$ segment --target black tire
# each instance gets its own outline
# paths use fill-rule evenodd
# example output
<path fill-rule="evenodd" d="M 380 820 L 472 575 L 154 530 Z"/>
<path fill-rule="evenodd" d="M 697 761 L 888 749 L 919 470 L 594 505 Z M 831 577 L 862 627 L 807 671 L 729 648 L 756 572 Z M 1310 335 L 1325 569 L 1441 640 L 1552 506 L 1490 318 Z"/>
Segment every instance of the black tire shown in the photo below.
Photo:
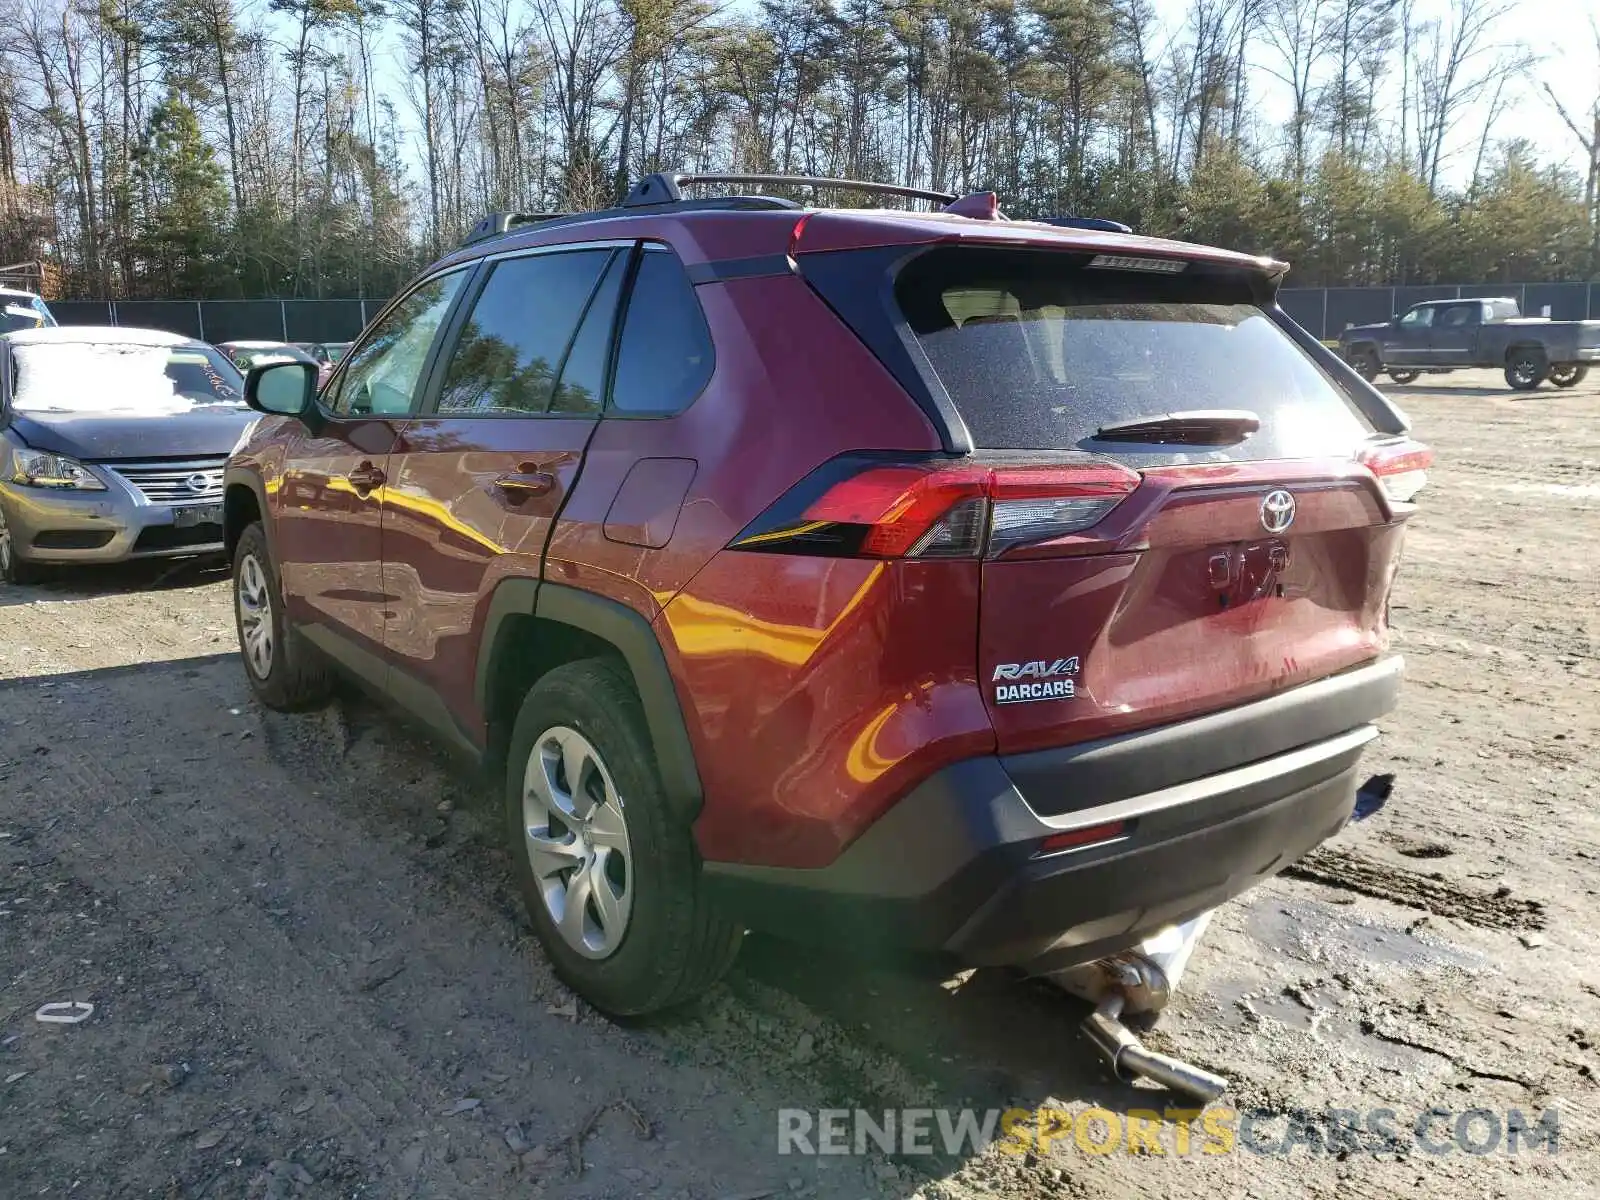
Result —
<path fill-rule="evenodd" d="M 1355 351 L 1350 355 L 1349 363 L 1365 381 L 1374 383 L 1382 370 L 1382 363 L 1374 350 L 1368 348 Z"/>
<path fill-rule="evenodd" d="M 3 511 L 0 511 L 0 580 L 11 585 L 21 586 L 39 582 L 42 571 L 35 564 L 23 560 L 18 557 L 6 523 Z"/>
<path fill-rule="evenodd" d="M 712 906 L 704 894 L 699 859 L 687 824 L 672 812 L 654 768 L 647 726 L 630 678 L 621 667 L 601 658 L 558 666 L 540 679 L 524 699 L 509 744 L 505 811 L 513 868 L 533 925 L 560 979 L 596 1008 L 618 1018 L 646 1014 L 690 1002 L 714 984 L 734 962 L 744 929 Z M 524 808 L 524 774 L 536 752 L 547 765 L 555 762 L 546 750 L 571 731 L 598 754 L 597 768 L 581 767 L 602 791 L 610 784 L 622 810 L 629 894 L 623 926 L 613 948 L 582 953 L 559 927 L 535 870 L 529 848 L 529 828 L 546 830 L 549 845 L 557 837 L 556 821 L 530 827 Z M 546 887 L 571 889 L 573 875 L 587 868 L 575 865 L 568 876 L 545 874 Z M 599 915 L 587 898 L 582 903 L 583 922 Z M 572 795 L 588 790 L 583 782 L 562 781 Z M 558 832 L 575 837 L 575 827 Z M 590 847 L 589 865 L 598 853 Z"/>
<path fill-rule="evenodd" d="M 282 590 L 262 526 L 258 521 L 245 528 L 235 549 L 232 571 L 234 606 L 243 667 L 255 694 L 267 707 L 281 711 L 300 711 L 325 704 L 332 692 L 332 677 L 323 658 L 288 621 L 282 600 Z M 244 587 L 252 578 L 252 564 L 265 591 L 266 615 L 253 624 L 249 618 Z M 247 625 L 264 624 L 271 632 L 264 673 L 247 643 Z"/>
<path fill-rule="evenodd" d="M 1577 363 L 1556 364 L 1550 368 L 1548 378 L 1554 385 L 1564 388 L 1571 388 L 1583 381 L 1588 372 L 1589 368 L 1587 364 Z"/>
<path fill-rule="evenodd" d="M 1393 382 L 1400 385 L 1406 385 L 1415 381 L 1419 376 L 1418 370 L 1389 369 L 1388 374 Z"/>
<path fill-rule="evenodd" d="M 1507 384 L 1515 391 L 1533 391 L 1545 380 L 1549 369 L 1543 350 L 1536 347 L 1520 347 L 1508 352 L 1504 373 Z"/>

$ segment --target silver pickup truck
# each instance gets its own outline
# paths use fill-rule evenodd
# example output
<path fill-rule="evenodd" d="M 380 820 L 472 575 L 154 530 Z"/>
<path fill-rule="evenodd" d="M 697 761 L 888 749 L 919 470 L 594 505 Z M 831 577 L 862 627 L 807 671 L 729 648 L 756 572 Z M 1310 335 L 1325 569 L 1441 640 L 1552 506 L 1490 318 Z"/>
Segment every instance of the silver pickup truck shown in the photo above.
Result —
<path fill-rule="evenodd" d="M 1600 320 L 1564 321 L 1524 317 L 1515 298 L 1474 298 L 1421 303 L 1383 324 L 1348 327 L 1340 337 L 1340 349 L 1346 360 L 1371 382 L 1382 372 L 1398 383 L 1410 383 L 1422 372 L 1435 373 L 1467 368 L 1502 368 L 1508 385 L 1515 390 L 1534 390 L 1546 379 L 1561 387 L 1573 387 L 1585 377 L 1590 363 L 1600 362 Z"/>

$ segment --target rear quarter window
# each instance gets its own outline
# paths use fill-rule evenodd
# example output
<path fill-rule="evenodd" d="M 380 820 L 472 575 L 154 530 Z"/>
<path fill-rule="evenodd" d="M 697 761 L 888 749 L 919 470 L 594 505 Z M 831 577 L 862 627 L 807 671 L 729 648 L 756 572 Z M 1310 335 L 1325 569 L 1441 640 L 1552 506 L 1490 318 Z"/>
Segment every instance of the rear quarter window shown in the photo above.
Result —
<path fill-rule="evenodd" d="M 1251 298 L 1244 283 L 1222 277 L 1162 275 L 1085 268 L 1082 256 L 1048 252 L 950 248 L 930 251 L 904 267 L 895 285 L 896 303 L 933 371 L 966 422 L 976 446 L 992 449 L 1081 449 L 1150 465 L 1195 461 L 1314 457 L 1353 451 L 1373 430 L 1345 394 Z M 1247 410 L 1260 418 L 1261 430 L 1235 446 L 1205 447 L 1120 442 L 1099 436 L 1101 428 L 1178 412 L 1197 410 Z"/>
<path fill-rule="evenodd" d="M 640 255 L 627 304 L 612 385 L 611 410 L 619 415 L 666 416 L 682 411 L 700 394 L 710 379 L 714 365 L 713 343 L 693 286 L 677 257 L 663 248 L 648 248 Z"/>

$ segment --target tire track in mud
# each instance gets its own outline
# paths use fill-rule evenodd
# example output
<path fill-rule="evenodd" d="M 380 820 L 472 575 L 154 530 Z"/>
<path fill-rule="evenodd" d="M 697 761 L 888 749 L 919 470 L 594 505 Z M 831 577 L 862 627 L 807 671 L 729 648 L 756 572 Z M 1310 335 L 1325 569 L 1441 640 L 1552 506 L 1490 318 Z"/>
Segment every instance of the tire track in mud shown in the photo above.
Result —
<path fill-rule="evenodd" d="M 639 1053 L 722 1073 L 751 1095 L 778 1092 L 787 1106 L 886 1109 L 929 1107 L 953 1103 L 950 1076 L 928 1075 L 873 1038 L 849 1026 L 850 1011 L 814 1004 L 736 963 L 728 979 L 691 1007 L 653 1023 Z M 262 712 L 270 757 L 290 774 L 324 773 L 346 802 L 373 803 L 395 813 L 398 821 L 431 819 L 432 805 L 382 794 L 370 785 L 373 763 L 384 763 L 390 774 L 455 799 L 451 838 L 428 859 L 429 890 L 465 898 L 473 880 L 478 886 L 469 899 L 484 912 L 484 921 L 507 920 L 523 928 L 521 900 L 499 862 L 500 828 L 497 801 L 453 770 L 440 751 L 411 738 L 380 709 L 363 700 L 340 697 L 323 713 L 289 716 Z M 942 1173 L 945 1195 L 959 1195 L 970 1178 L 991 1180 L 1016 1168 L 1004 1155 L 992 1151 L 968 1161 L 901 1162 L 901 1177 L 923 1184 Z M 938 1037 L 939 1021 L 924 1007 L 945 994 L 930 980 L 912 1019 L 930 1019 L 932 1037 Z M 527 944 L 534 971 L 553 989 L 561 988 L 532 937 Z M 1071 1027 L 1051 1022 L 1051 1041 L 1072 1036 Z M 873 1176 L 862 1195 L 880 1191 L 886 1174 Z M 848 975 L 847 962 L 830 962 L 825 969 Z M 876 1160 L 870 1169 L 887 1173 L 895 1168 Z M 1097 1074 L 1092 1056 L 1083 1054 L 1082 1064 Z M 999 1100 L 991 1091 L 979 1108 Z M 216 690 L 220 704 L 228 701 L 226 690 Z"/>
<path fill-rule="evenodd" d="M 699 1002 L 652 1025 L 651 1032 L 665 1056 L 728 1074 L 753 1093 L 779 1088 L 791 1097 L 810 1096 L 821 1104 L 876 1109 L 927 1106 L 940 1102 L 939 1086 L 916 1075 L 890 1053 L 853 1035 L 845 1026 L 796 997 L 743 972 L 736 961 L 732 974 Z M 498 798 L 462 778 L 438 750 L 410 739 L 382 711 L 364 700 L 340 696 L 323 712 L 291 716 L 262 712 L 270 756 L 288 772 L 324 771 L 347 798 L 366 791 L 368 802 L 393 806 L 398 820 L 413 818 L 393 796 L 381 796 L 362 778 L 364 762 L 373 757 L 451 800 L 457 806 L 450 823 L 463 828 L 429 865 L 429 887 L 468 900 L 468 878 L 480 884 L 469 900 L 490 911 L 485 920 L 505 919 L 524 929 L 521 898 L 498 861 L 500 832 Z M 528 940 L 529 957 L 543 989 L 562 989 L 530 932 Z M 807 1052 L 796 1056 L 797 1038 L 806 1037 Z M 424 805 L 422 821 L 432 814 Z"/>
<path fill-rule="evenodd" d="M 305 1081 L 332 1074 L 344 1088 L 336 1104 L 323 1106 L 370 1159 L 383 1161 L 386 1135 L 430 1121 L 431 1113 L 414 1100 L 420 1092 L 413 1067 L 371 1028 L 370 1020 L 347 998 L 324 985 L 305 946 L 298 947 L 255 902 L 216 905 L 217 896 L 251 896 L 256 884 L 249 869 L 214 855 L 186 852 L 194 840 L 180 827 L 176 795 L 147 804 L 136 798 L 143 787 L 85 755 L 58 744 L 49 755 L 51 768 L 75 786 L 76 796 L 107 798 L 91 817 L 67 805 L 57 834 L 82 836 L 98 849 L 87 856 L 132 912 L 159 919 L 174 958 L 191 963 L 200 957 L 187 932 L 230 948 L 229 968 L 209 990 L 254 1025 L 256 1046 L 287 1076 Z M 137 863 L 138 878 L 118 866 Z M 446 1180 L 460 1187 L 464 1182 L 450 1171 Z M 315 1045 L 315 1061 L 305 1050 Z M 197 796 L 187 808 L 204 802 Z"/>
<path fill-rule="evenodd" d="M 1492 893 L 1468 888 L 1380 862 L 1352 848 L 1325 845 L 1313 851 L 1283 872 L 1286 876 L 1352 892 L 1445 917 L 1454 918 L 1482 928 L 1501 930 L 1543 930 L 1547 921 L 1543 902 L 1512 897 L 1508 888 Z"/>
<path fill-rule="evenodd" d="M 772 1160 L 771 1114 L 781 1106 L 817 1107 L 819 1089 L 809 1072 L 779 1070 L 744 1037 L 715 1038 L 697 1016 L 639 1032 L 586 1015 L 577 1022 L 546 1014 L 546 1002 L 567 995 L 527 933 L 490 831 L 499 827 L 470 801 L 477 790 L 373 707 L 341 700 L 324 713 L 286 716 L 256 709 L 235 661 L 154 665 L 132 674 L 73 680 L 70 739 L 55 741 L 47 755 L 32 754 L 49 720 L 0 721 L 0 761 L 29 759 L 18 785 L 42 792 L 51 774 L 63 793 L 81 798 L 47 834 L 63 870 L 102 882 L 160 942 L 162 956 L 199 965 L 227 1024 L 242 1028 L 269 1077 L 325 1094 L 314 1113 L 391 1195 L 500 1195 L 513 1162 L 498 1136 L 502 1123 L 523 1125 L 533 1145 L 560 1145 L 585 1110 L 622 1092 L 675 1136 L 685 1158 L 657 1169 L 656 1150 L 618 1148 L 616 1131 L 585 1146 L 600 1171 L 650 1166 L 697 1194 L 723 1194 L 798 1167 Z M 852 1170 L 812 1181 L 819 1194 L 870 1195 L 882 1190 Z M 441 1122 L 440 1110 L 458 1096 L 482 1097 L 482 1112 Z M 406 963 L 395 976 L 362 986 L 383 951 Z M 419 1172 L 404 1154 L 425 1129 L 430 1153 Z M 746 1005 L 722 987 L 711 1007 L 744 1015 Z M 793 1043 L 784 1014 L 770 1047 Z M 21 700 L 32 686 L 12 684 L 2 690 Z M 440 797 L 452 803 L 448 820 L 434 812 Z M 564 1150 L 543 1171 L 563 1174 Z M 257 1150 L 275 1143 L 246 1129 Z M 258 1091 L 240 1104 L 272 1102 Z"/>

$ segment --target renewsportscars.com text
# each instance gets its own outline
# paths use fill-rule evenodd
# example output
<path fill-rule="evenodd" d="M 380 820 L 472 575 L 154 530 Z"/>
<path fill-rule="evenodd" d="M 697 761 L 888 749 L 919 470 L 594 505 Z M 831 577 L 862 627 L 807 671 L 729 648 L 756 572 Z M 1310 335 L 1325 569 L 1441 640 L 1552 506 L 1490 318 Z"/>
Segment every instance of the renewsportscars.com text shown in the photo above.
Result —
<path fill-rule="evenodd" d="M 1242 1152 L 1262 1155 L 1371 1153 L 1376 1154 L 1478 1155 L 1559 1152 L 1559 1113 L 1549 1109 L 1530 1116 L 1517 1109 L 1431 1107 L 1412 1114 L 1388 1108 L 1296 1110 L 1236 1109 L 1217 1105 L 1204 1109 L 1131 1110 L 1123 1114 L 1094 1106 L 1075 1113 L 1055 1108 L 1025 1109 L 778 1110 L 778 1153 L 788 1155 L 973 1155 L 992 1147 L 1009 1154 L 1068 1152 L 1100 1156 L 1120 1152 L 1153 1155 L 1224 1155 Z"/>

